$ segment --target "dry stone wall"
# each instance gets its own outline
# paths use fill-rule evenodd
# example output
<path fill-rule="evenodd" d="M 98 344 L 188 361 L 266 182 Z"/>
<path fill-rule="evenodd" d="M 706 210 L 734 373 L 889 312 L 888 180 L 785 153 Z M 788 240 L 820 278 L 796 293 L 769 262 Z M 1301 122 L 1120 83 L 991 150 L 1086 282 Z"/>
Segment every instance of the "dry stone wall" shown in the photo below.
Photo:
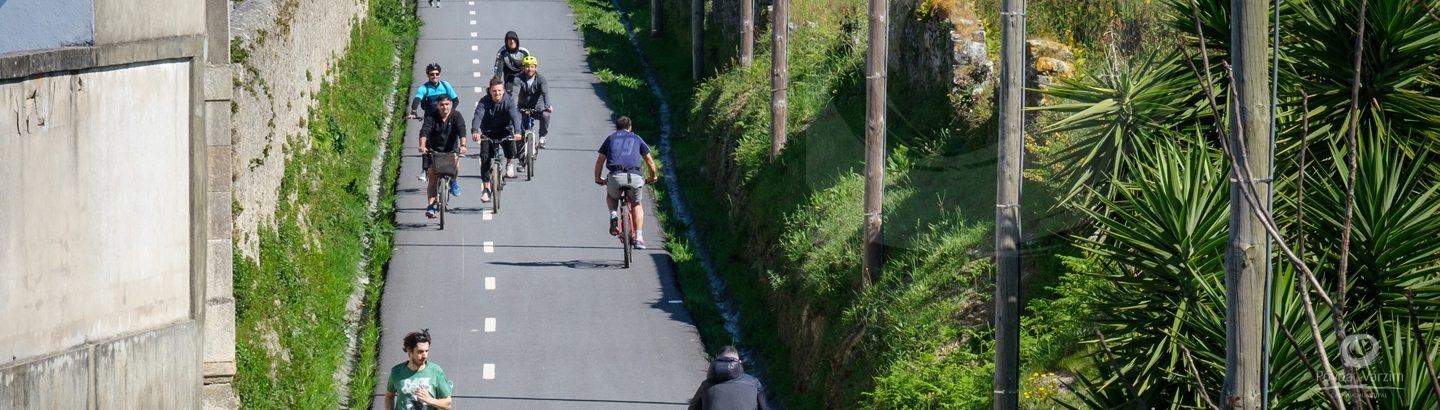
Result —
<path fill-rule="evenodd" d="M 308 111 L 314 103 L 314 95 L 328 75 L 332 64 L 345 53 L 350 41 L 352 28 L 361 20 L 368 7 L 365 0 L 308 1 L 294 0 L 242 0 L 231 4 L 231 40 L 235 69 L 232 129 L 235 215 L 234 237 L 237 256 L 255 259 L 258 254 L 258 229 L 273 222 L 280 185 L 287 157 L 308 149 L 308 136 L 305 122 Z"/>

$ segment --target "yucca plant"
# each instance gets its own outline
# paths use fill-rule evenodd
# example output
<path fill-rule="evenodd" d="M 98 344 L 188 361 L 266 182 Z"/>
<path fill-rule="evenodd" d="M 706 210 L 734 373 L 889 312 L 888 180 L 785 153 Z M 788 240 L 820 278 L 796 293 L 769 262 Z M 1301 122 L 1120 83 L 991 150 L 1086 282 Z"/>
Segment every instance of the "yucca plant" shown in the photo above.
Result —
<path fill-rule="evenodd" d="M 1354 73 L 1355 43 L 1360 1 L 1367 1 L 1358 91 L 1358 135 L 1382 136 L 1382 124 L 1411 133 L 1393 135 L 1406 151 L 1426 150 L 1440 153 L 1440 91 L 1440 72 L 1435 69 L 1440 60 L 1440 18 L 1435 14 L 1440 2 L 1436 0 L 1296 0 L 1288 2 L 1280 26 L 1284 40 L 1281 46 L 1281 84 L 1287 111 L 1299 111 L 1301 89 L 1309 95 L 1307 116 L 1310 123 L 1310 138 L 1328 142 L 1343 141 L 1348 129 Z M 1299 130 L 1291 128 L 1286 133 L 1293 138 Z"/>
<path fill-rule="evenodd" d="M 1091 296 L 1100 330 L 1108 337 L 1107 361 L 1118 378 L 1107 385 L 1132 387 L 1138 395 L 1152 397 L 1149 406 L 1194 404 L 1203 391 L 1189 369 L 1196 365 L 1207 370 L 1224 361 L 1224 258 L 1229 210 L 1227 179 L 1217 152 L 1192 137 L 1187 144 L 1157 144 L 1136 146 L 1129 181 L 1112 181 L 1117 188 L 1114 198 L 1096 195 L 1102 206 L 1096 210 L 1080 208 L 1097 221 L 1102 235 L 1080 239 L 1080 246 L 1090 254 L 1108 261 L 1108 269 L 1099 275 L 1112 287 Z M 1212 371 L 1200 375 L 1206 386 L 1220 386 Z"/>
<path fill-rule="evenodd" d="M 1049 106 L 1031 108 L 1035 111 L 1063 113 L 1068 116 L 1044 128 L 1042 134 L 1066 133 L 1070 135 L 1069 142 L 1044 161 L 1058 168 L 1056 175 L 1061 181 L 1065 202 L 1092 191 L 1102 196 L 1109 196 L 1111 181 L 1126 181 L 1125 171 L 1137 152 L 1137 146 L 1176 143 L 1171 135 L 1186 124 L 1195 124 L 1199 105 L 1196 77 L 1187 74 L 1177 63 L 1179 56 L 1173 53 L 1162 56 L 1153 52 L 1128 63 L 1120 63 L 1104 74 L 1089 73 L 1085 80 L 1062 80 L 1054 86 L 1040 91 L 1067 102 Z"/>
<path fill-rule="evenodd" d="M 1383 310 L 1393 314 L 1404 314 L 1407 309 L 1405 294 L 1414 292 L 1420 318 L 1432 322 L 1440 320 L 1440 242 L 1435 239 L 1440 236 L 1440 182 L 1431 177 L 1426 168 L 1432 156 L 1424 151 L 1411 158 L 1398 147 L 1405 138 L 1391 137 L 1386 133 L 1363 139 L 1359 145 L 1355 184 L 1356 200 L 1350 247 L 1353 277 L 1348 290 L 1357 304 L 1346 308 L 1355 320 L 1374 323 Z M 1339 233 L 1343 226 L 1344 188 L 1349 172 L 1343 156 L 1336 155 L 1306 171 L 1314 189 L 1307 193 L 1305 227 L 1321 267 L 1332 267 L 1338 264 Z M 1344 147 L 1331 147 L 1332 152 L 1344 152 Z M 1334 284 L 1334 278 L 1324 277 L 1326 282 Z"/>

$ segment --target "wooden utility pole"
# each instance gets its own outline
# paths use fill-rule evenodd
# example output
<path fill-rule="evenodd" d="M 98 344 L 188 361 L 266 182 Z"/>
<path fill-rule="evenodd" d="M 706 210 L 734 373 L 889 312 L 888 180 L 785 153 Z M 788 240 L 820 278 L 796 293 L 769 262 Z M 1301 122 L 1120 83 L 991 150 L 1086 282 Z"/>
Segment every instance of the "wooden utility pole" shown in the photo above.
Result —
<path fill-rule="evenodd" d="M 886 130 L 888 31 L 888 0 L 869 0 L 869 49 L 867 55 L 866 144 L 863 251 L 862 284 L 867 287 L 879 279 L 883 262 L 882 231 L 882 209 L 884 190 L 884 174 L 886 154 Z"/>
<path fill-rule="evenodd" d="M 741 68 L 747 68 L 751 66 L 753 62 L 754 36 L 754 2 L 757 0 L 741 0 L 741 4 L 742 24 L 740 48 L 741 48 L 740 62 Z"/>
<path fill-rule="evenodd" d="M 692 81 L 697 84 L 702 80 L 704 71 L 704 16 L 705 12 L 704 5 L 704 0 L 691 0 L 692 19 L 691 23 L 692 41 Z"/>
<path fill-rule="evenodd" d="M 786 143 L 787 137 L 788 105 L 787 95 L 788 91 L 788 43 L 787 38 L 788 32 L 789 0 L 774 0 L 772 16 L 772 73 L 771 78 L 772 88 L 771 127 L 772 146 L 770 156 L 771 161 L 776 159 Z"/>
<path fill-rule="evenodd" d="M 1241 184 L 1253 184 L 1262 209 L 1269 211 L 1267 203 L 1263 203 L 1271 188 L 1268 162 L 1271 157 L 1269 142 L 1266 137 L 1270 135 L 1270 97 L 1268 57 L 1268 2 L 1248 0 L 1231 0 L 1232 26 L 1231 53 L 1236 100 L 1230 104 L 1231 127 L 1229 145 L 1237 162 L 1233 167 L 1241 166 L 1240 160 L 1248 165 L 1254 179 L 1249 182 L 1231 178 L 1230 208 L 1231 216 L 1229 246 L 1226 257 L 1226 376 L 1222 395 L 1225 409 L 1259 410 L 1262 404 L 1264 317 L 1267 236 L 1259 217 L 1247 205 Z"/>
<path fill-rule="evenodd" d="M 1018 246 L 1021 238 L 1020 223 L 1021 214 L 1020 195 L 1022 172 L 1024 81 L 1025 65 L 1024 52 L 1025 34 L 1025 0 L 1002 0 L 1002 42 L 1001 81 L 999 94 L 1001 131 L 998 147 L 996 226 L 995 330 L 996 334 L 994 390 L 993 409 L 998 410 L 1017 410 L 1019 402 L 1018 385 L 1020 361 L 1019 353 L 1020 323 L 1019 292 L 1021 273 Z"/>
<path fill-rule="evenodd" d="M 651 22 L 650 35 L 653 36 L 660 36 L 662 29 L 662 15 L 663 13 L 661 0 L 651 0 L 650 3 Z"/>

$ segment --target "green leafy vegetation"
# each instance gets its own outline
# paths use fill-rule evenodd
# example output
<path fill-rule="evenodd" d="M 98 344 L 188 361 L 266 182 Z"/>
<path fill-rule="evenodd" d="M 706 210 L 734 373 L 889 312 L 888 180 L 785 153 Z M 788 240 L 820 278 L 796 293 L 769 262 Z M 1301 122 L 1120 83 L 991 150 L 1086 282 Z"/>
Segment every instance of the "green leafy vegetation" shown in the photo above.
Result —
<path fill-rule="evenodd" d="M 261 228 L 258 259 L 236 258 L 234 278 L 237 314 L 237 372 L 235 385 L 246 408 L 337 408 L 344 400 L 351 408 L 369 408 L 375 377 L 378 331 L 375 313 L 391 248 L 394 185 L 399 159 L 399 138 L 386 139 L 381 133 L 385 118 L 398 123 L 405 91 L 390 88 L 396 74 L 392 67 L 397 57 L 404 68 L 411 62 L 419 22 L 395 0 L 371 1 L 369 16 L 352 29 L 350 50 L 335 64 L 334 83 L 323 84 L 308 119 L 308 138 L 292 137 L 287 144 L 286 172 L 281 183 L 275 225 Z M 347 359 L 347 339 L 358 337 L 355 370 L 350 376 L 349 398 L 339 398 L 336 372 Z M 378 213 L 370 215 L 367 209 L 371 161 L 378 154 L 384 156 Z M 358 329 L 350 329 L 346 324 L 347 300 L 359 280 L 365 284 L 362 314 Z M 396 104 L 388 113 L 386 103 Z"/>
<path fill-rule="evenodd" d="M 1440 385 L 1426 367 L 1432 365 L 1436 346 L 1427 343 L 1440 316 L 1435 300 L 1440 274 L 1439 248 L 1430 238 L 1440 232 L 1440 178 L 1430 160 L 1440 150 L 1433 133 L 1438 124 L 1435 62 L 1440 23 L 1430 12 L 1436 2 L 1369 1 L 1358 85 L 1355 81 L 1356 29 L 1361 1 L 1289 1 L 1282 9 L 1277 123 L 1274 158 L 1274 221 L 1298 260 L 1273 253 L 1269 405 L 1279 408 L 1427 408 L 1440 404 Z M 1048 109 L 1069 115 L 1050 131 L 1070 134 L 1051 161 L 1072 163 L 1076 177 L 1055 183 L 1079 195 L 1073 206 L 1097 223 L 1075 241 L 1087 252 L 1082 264 L 1066 281 L 1092 284 L 1078 296 L 1098 313 L 1093 319 L 1106 345 L 1091 341 L 1093 371 L 1079 374 L 1077 407 L 1200 408 L 1217 401 L 1225 373 L 1225 343 L 1224 279 L 1230 205 L 1230 161 L 1222 153 L 1230 80 L 1221 66 L 1230 45 L 1229 1 L 1166 1 L 1165 24 L 1182 33 L 1182 55 L 1159 59 L 1117 59 L 1112 67 L 1085 80 L 1062 83 L 1048 93 L 1071 101 Z M 1098 154 L 1110 149 L 1128 152 L 1132 158 L 1118 162 Z M 1347 360 L 1370 351 L 1378 352 L 1373 361 Z M 1221 95 L 1213 108 L 1204 95 Z"/>

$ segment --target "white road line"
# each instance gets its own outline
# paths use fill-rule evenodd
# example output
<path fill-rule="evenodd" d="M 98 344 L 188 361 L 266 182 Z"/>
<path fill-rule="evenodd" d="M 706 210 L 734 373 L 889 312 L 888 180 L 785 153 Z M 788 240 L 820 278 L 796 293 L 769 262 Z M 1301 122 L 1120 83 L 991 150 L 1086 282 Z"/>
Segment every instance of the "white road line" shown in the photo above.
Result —
<path fill-rule="evenodd" d="M 471 50 L 472 51 L 478 51 L 478 45 L 472 45 Z"/>
<path fill-rule="evenodd" d="M 483 92 L 482 87 L 477 86 L 475 87 L 474 88 L 474 92 L 477 93 L 481 93 Z M 486 217 L 487 221 L 489 219 L 488 214 Z"/>
<path fill-rule="evenodd" d="M 472 25 L 477 25 L 476 20 L 470 20 L 469 24 Z"/>
<path fill-rule="evenodd" d="M 472 64 L 480 64 L 480 60 L 478 59 L 472 59 Z"/>
<path fill-rule="evenodd" d="M 468 12 L 470 13 L 468 14 L 472 15 L 476 15 L 476 11 L 472 10 Z"/>
<path fill-rule="evenodd" d="M 488 210 L 484 210 L 483 212 L 482 210 L 482 220 L 488 221 L 493 219 L 493 212 Z M 475 92 L 479 93 L 481 91 L 479 87 L 476 87 L 476 88 Z"/>
<path fill-rule="evenodd" d="M 475 5 L 475 2 L 474 1 L 470 1 L 469 0 L 468 5 L 473 6 Z"/>
<path fill-rule="evenodd" d="M 492 380 L 495 378 L 495 374 L 494 364 L 490 363 L 483 364 L 482 378 L 486 380 Z"/>
<path fill-rule="evenodd" d="M 487 241 L 483 242 L 483 249 L 484 253 L 493 253 L 494 251 L 494 243 L 491 241 Z"/>
<path fill-rule="evenodd" d="M 471 32 L 469 36 L 473 38 L 478 37 L 478 32 Z"/>
<path fill-rule="evenodd" d="M 486 318 L 484 326 L 485 332 L 495 332 L 496 326 L 496 318 Z"/>
<path fill-rule="evenodd" d="M 473 77 L 477 78 L 481 77 L 481 73 L 479 72 L 473 72 Z"/>
<path fill-rule="evenodd" d="M 496 279 L 493 277 L 486 277 L 484 281 L 485 281 L 485 290 L 496 290 Z"/>

